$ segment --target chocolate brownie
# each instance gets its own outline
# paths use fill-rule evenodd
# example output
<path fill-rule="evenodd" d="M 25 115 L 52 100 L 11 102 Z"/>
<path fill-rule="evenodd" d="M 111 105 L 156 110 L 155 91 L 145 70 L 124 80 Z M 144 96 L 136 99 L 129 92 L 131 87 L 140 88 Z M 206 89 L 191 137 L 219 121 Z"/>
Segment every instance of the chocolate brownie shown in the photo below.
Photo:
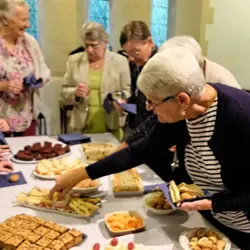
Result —
<path fill-rule="evenodd" d="M 67 145 L 62 149 L 64 149 L 66 153 L 70 152 L 70 148 L 69 145 Z"/>
<path fill-rule="evenodd" d="M 30 151 L 32 147 L 29 145 L 27 146 L 26 147 L 25 145 L 24 150 Z"/>
<path fill-rule="evenodd" d="M 44 147 L 47 148 L 51 148 L 52 147 L 52 143 L 50 142 L 45 141 L 44 143 Z"/>

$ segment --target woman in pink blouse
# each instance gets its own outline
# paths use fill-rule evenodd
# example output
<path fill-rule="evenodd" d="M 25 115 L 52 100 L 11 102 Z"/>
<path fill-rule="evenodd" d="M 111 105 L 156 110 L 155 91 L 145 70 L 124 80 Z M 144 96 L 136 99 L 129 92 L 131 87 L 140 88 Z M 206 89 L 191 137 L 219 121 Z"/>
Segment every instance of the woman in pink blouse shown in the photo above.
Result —
<path fill-rule="evenodd" d="M 42 81 L 41 87 L 50 79 L 50 70 L 48 69 L 38 44 L 34 38 L 26 33 L 25 30 L 30 26 L 29 21 L 29 7 L 24 0 L 0 0 L 0 119 L 6 120 L 9 126 L 11 133 L 15 136 L 20 136 L 25 135 L 29 132 L 30 135 L 31 128 L 36 128 L 34 127 L 36 116 L 39 112 L 38 108 L 39 96 L 39 90 L 31 88 L 24 88 L 23 83 L 23 79 L 28 76 L 34 75 L 37 79 L 41 77 Z M 35 129 L 33 129 L 32 134 L 35 134 Z"/>

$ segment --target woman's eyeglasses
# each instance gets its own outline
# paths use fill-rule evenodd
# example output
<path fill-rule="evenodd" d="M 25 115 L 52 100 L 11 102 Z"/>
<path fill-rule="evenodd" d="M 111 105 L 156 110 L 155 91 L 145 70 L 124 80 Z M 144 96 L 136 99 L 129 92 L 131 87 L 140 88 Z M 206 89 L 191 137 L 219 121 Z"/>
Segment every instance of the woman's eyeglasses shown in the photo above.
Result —
<path fill-rule="evenodd" d="M 83 46 L 86 50 L 87 49 L 90 47 L 94 49 L 98 47 L 101 43 L 102 42 L 97 42 L 99 43 L 90 43 L 92 44 L 88 43 L 84 43 Z"/>
<path fill-rule="evenodd" d="M 174 97 L 175 96 L 171 96 L 164 98 L 161 102 L 157 104 L 153 102 L 153 101 L 148 98 L 146 100 L 146 106 L 150 108 L 151 109 L 153 109 L 157 107 L 166 102 Z"/>

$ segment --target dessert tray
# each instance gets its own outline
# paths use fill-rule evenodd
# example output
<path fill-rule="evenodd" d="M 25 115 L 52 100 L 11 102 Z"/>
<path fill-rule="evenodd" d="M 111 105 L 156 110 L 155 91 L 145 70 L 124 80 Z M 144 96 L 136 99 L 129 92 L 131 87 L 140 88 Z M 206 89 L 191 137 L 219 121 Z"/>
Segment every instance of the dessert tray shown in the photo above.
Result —
<path fill-rule="evenodd" d="M 14 153 L 12 158 L 11 159 L 13 162 L 21 164 L 31 164 L 38 163 L 40 160 L 45 159 L 50 159 L 59 158 L 66 155 L 70 153 L 70 147 L 67 145 L 62 143 L 55 140 L 53 140 L 53 142 L 49 141 L 41 142 L 37 142 L 30 145 L 27 145 L 23 148 Z"/>
<path fill-rule="evenodd" d="M 90 250 L 152 250 L 154 249 L 145 246 L 141 244 L 137 244 L 132 242 L 127 243 L 129 244 L 124 244 L 123 242 L 116 238 L 112 238 L 106 246 L 101 246 L 100 243 L 95 243 Z"/>
<path fill-rule="evenodd" d="M 50 190 L 48 189 L 33 187 L 30 191 L 26 193 L 22 192 L 16 198 L 16 205 L 47 212 L 55 213 L 68 216 L 79 218 L 85 218 L 89 217 L 93 215 L 98 211 L 101 206 L 101 198 L 81 198 L 78 196 L 66 197 L 68 198 L 60 202 L 56 199 L 51 200 L 49 197 Z"/>
<path fill-rule="evenodd" d="M 19 214 L 6 220 L 0 224 L 0 247 L 5 249 L 30 250 L 44 250 L 42 249 L 51 250 L 60 250 L 71 249 L 72 247 L 80 245 L 86 239 L 86 235 L 74 228 L 70 229 L 66 227 L 59 225 L 52 221 L 48 221 L 32 216 L 24 214 Z"/>

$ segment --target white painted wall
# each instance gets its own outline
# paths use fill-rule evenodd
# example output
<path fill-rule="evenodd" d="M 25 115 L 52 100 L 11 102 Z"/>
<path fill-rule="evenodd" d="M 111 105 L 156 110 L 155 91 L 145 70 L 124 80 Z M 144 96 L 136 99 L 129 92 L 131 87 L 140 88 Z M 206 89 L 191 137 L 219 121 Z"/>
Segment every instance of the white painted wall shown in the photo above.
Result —
<path fill-rule="evenodd" d="M 211 7 L 214 8 L 214 13 L 213 24 L 207 25 L 206 32 L 206 38 L 208 41 L 208 49 L 207 54 L 208 58 L 221 64 L 228 68 L 236 77 L 238 81 L 243 88 L 250 89 L 250 17 L 249 13 L 250 7 L 250 0 L 210 0 Z"/>

